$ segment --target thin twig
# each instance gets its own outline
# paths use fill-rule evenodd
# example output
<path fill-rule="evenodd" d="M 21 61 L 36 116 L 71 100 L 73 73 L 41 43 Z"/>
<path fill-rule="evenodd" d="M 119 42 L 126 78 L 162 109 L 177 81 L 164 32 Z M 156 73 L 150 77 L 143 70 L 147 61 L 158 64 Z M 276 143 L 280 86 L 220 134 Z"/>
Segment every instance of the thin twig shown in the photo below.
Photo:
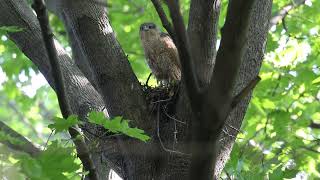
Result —
<path fill-rule="evenodd" d="M 169 149 L 165 147 L 162 141 L 160 134 L 160 105 L 162 104 L 158 104 L 157 121 L 157 135 L 161 146 L 164 151 L 171 153 L 173 153 L 181 155 L 185 155 L 189 156 L 192 154 L 187 154 L 182 152 Z"/>
<path fill-rule="evenodd" d="M 236 107 L 239 102 L 250 93 L 252 89 L 256 86 L 261 79 L 258 75 L 257 77 L 252 80 L 239 94 L 234 97 L 232 102 L 231 105 L 232 109 Z"/>
<path fill-rule="evenodd" d="M 58 60 L 57 53 L 54 42 L 52 30 L 50 29 L 48 16 L 46 8 L 43 0 L 35 0 L 32 6 L 36 13 L 38 18 L 42 33 L 43 38 L 48 55 L 52 71 L 52 76 L 54 80 L 55 88 L 62 116 L 66 119 L 72 114 L 69 106 L 67 100 L 67 96 L 65 90 L 63 81 L 63 77 Z M 77 127 L 73 127 L 68 129 L 71 136 L 76 147 L 78 157 L 80 158 L 85 169 L 85 170 L 89 172 L 89 178 L 92 180 L 98 180 L 98 176 L 88 148 L 83 138 Z"/>
<path fill-rule="evenodd" d="M 236 139 L 237 137 L 233 135 L 228 132 L 226 131 L 228 130 L 223 129 L 222 131 L 227 135 L 230 137 L 231 137 Z"/>
<path fill-rule="evenodd" d="M 167 117 L 168 117 L 173 120 L 173 121 L 178 122 L 182 124 L 186 125 L 186 122 L 181 121 L 177 119 L 172 116 L 170 116 L 167 112 L 163 106 L 163 111 Z"/>
<path fill-rule="evenodd" d="M 50 139 L 54 132 L 54 130 L 52 130 L 45 144 L 44 148 L 46 149 L 48 145 Z"/>
<path fill-rule="evenodd" d="M 152 75 L 152 73 L 150 73 L 148 77 L 145 85 L 148 86 L 148 83 Z"/>
<path fill-rule="evenodd" d="M 166 15 L 159 0 L 151 0 L 159 16 L 163 26 L 172 38 L 175 38 L 174 32 L 173 28 Z"/>
<path fill-rule="evenodd" d="M 160 100 L 149 102 L 152 104 L 156 104 L 162 102 L 167 102 L 171 100 L 173 98 L 170 97 L 166 99 L 162 99 L 162 101 L 160 98 Z"/>
<path fill-rule="evenodd" d="M 270 21 L 269 28 L 270 28 L 275 25 L 276 25 L 286 17 L 291 10 L 299 6 L 304 4 L 306 0 L 301 0 L 297 2 L 292 2 L 289 4 L 281 8 L 277 14 L 270 19 Z"/>
<path fill-rule="evenodd" d="M 239 133 L 241 132 L 239 129 L 234 127 L 228 123 L 224 123 L 227 124 L 225 125 L 236 131 Z"/>

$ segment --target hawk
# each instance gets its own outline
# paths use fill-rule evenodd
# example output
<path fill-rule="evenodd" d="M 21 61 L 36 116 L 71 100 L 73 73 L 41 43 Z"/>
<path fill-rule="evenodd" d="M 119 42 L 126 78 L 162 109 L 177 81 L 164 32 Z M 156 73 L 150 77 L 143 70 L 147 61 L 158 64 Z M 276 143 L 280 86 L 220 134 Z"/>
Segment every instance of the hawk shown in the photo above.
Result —
<path fill-rule="evenodd" d="M 181 69 L 178 52 L 176 47 L 173 41 L 169 35 L 160 31 L 154 23 L 145 23 L 140 26 L 140 36 L 142 44 L 148 65 L 156 79 L 162 83 L 167 84 L 171 82 L 175 82 L 180 81 L 181 77 Z"/>

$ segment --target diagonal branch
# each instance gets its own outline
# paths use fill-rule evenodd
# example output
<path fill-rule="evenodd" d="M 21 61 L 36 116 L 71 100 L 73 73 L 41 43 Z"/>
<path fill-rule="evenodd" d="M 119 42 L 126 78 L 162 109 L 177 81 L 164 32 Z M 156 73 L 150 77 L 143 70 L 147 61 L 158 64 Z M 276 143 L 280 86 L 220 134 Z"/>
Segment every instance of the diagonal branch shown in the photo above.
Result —
<path fill-rule="evenodd" d="M 7 137 L 5 138 L 1 137 L 0 140 L 0 142 L 6 145 L 10 148 L 18 151 L 27 153 L 33 157 L 39 155 L 39 154 L 41 151 L 40 149 L 35 146 L 28 140 L 23 136 L 17 132 L 12 129 L 4 123 L 1 120 L 0 122 L 0 133 L 2 132 Z"/>
<path fill-rule="evenodd" d="M 176 37 L 174 36 L 174 32 L 173 28 L 166 15 L 159 0 L 151 0 L 159 16 L 163 26 L 167 31 L 172 38 Z"/>
<path fill-rule="evenodd" d="M 232 103 L 231 102 L 231 107 L 232 109 L 236 107 L 240 102 L 240 101 L 248 95 L 258 83 L 261 79 L 258 75 L 256 78 L 255 78 L 250 82 L 249 83 L 241 92 L 234 97 Z"/>
<path fill-rule="evenodd" d="M 276 25 L 286 17 L 289 12 L 299 6 L 304 4 L 306 0 L 293 0 L 291 3 L 281 8 L 279 12 L 275 13 L 277 14 L 271 18 L 270 21 L 269 26 L 269 30 L 272 26 Z"/>
<path fill-rule="evenodd" d="M 67 97 L 64 86 L 62 74 L 58 60 L 57 52 L 55 48 L 53 36 L 52 32 L 49 26 L 49 21 L 47 12 L 43 0 L 34 0 L 34 4 L 32 6 L 36 12 L 40 25 L 42 32 L 43 37 L 50 62 L 52 70 L 53 79 L 55 83 L 56 93 L 58 97 L 59 107 L 60 105 L 61 113 L 66 120 L 72 113 L 67 101 Z M 69 128 L 69 133 L 73 139 L 77 150 L 77 154 L 81 161 L 86 171 L 89 171 L 89 177 L 93 180 L 97 180 L 98 176 L 93 162 L 88 148 L 84 140 L 81 135 L 76 128 L 78 127 Z"/>
<path fill-rule="evenodd" d="M 180 12 L 180 8 L 177 0 L 170 0 L 169 2 L 168 0 L 168 5 L 170 13 L 171 18 L 173 22 L 174 30 L 176 36 L 174 38 L 176 46 L 177 46 L 181 63 L 182 73 L 182 79 L 186 86 L 187 93 L 190 100 L 191 105 L 193 112 L 198 116 L 201 105 L 202 100 L 201 97 L 201 91 L 194 67 L 193 62 L 193 58 L 191 53 L 187 35 L 185 27 L 182 16 Z"/>

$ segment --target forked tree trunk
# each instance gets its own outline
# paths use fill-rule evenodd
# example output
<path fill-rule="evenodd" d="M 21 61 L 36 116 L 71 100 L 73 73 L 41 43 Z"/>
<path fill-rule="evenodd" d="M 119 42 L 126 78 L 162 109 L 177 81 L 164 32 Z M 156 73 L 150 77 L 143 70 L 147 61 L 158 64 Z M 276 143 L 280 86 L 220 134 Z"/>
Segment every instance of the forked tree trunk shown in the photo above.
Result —
<path fill-rule="evenodd" d="M 192 112 L 185 84 L 181 85 L 179 93 L 168 101 L 160 101 L 154 104 L 154 101 L 163 100 L 167 95 L 165 91 L 158 93 L 153 90 L 142 88 L 134 74 L 122 49 L 115 37 L 104 8 L 89 0 L 78 1 L 72 0 L 48 0 L 47 3 L 53 12 L 57 14 L 64 23 L 69 36 L 74 56 L 72 60 L 57 42 L 59 59 L 67 89 L 66 90 L 73 113 L 83 118 L 89 111 L 107 109 L 107 115 L 112 116 L 120 115 L 132 120 L 134 125 L 146 131 L 152 138 L 151 142 L 145 143 L 122 136 L 117 136 L 98 138 L 103 133 L 101 129 L 88 124 L 83 127 L 84 132 L 90 131 L 91 133 L 87 135 L 91 141 L 98 141 L 99 146 L 92 150 L 93 160 L 97 169 L 100 179 L 106 179 L 110 168 L 114 170 L 125 179 L 189 179 L 191 158 L 189 146 L 192 123 L 198 120 Z M 196 60 L 195 71 L 202 87 L 207 87 L 210 82 L 216 58 L 217 23 L 220 11 L 220 0 L 192 0 L 189 18 L 188 33 L 190 40 L 190 48 Z M 25 28 L 23 32 L 11 33 L 10 37 L 22 51 L 40 70 L 54 89 L 49 62 L 42 39 L 39 25 L 36 18 L 28 4 L 23 0 L 0 0 L 0 26 L 17 26 Z M 252 9 L 249 20 L 249 30 L 240 67 L 237 77 L 236 84 L 233 90 L 233 95 L 238 94 L 258 74 L 263 57 L 268 29 L 271 10 L 272 0 L 257 0 Z M 220 133 L 220 137 L 215 137 L 219 143 L 211 150 L 216 152 L 216 169 L 205 176 L 217 179 L 227 161 L 237 134 L 246 111 L 251 95 L 247 95 L 229 115 L 223 127 L 229 134 Z M 204 149 L 208 147 L 199 147 Z"/>

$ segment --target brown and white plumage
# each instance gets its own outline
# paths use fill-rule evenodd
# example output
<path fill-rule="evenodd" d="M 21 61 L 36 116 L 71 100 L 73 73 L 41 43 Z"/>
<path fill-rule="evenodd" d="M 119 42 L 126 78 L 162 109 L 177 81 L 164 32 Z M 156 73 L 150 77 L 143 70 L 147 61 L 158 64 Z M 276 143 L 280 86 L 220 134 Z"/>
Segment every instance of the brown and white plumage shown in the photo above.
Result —
<path fill-rule="evenodd" d="M 172 82 L 180 81 L 181 77 L 180 63 L 177 49 L 171 38 L 168 34 L 160 32 L 157 28 L 154 23 L 145 23 L 140 26 L 140 36 L 141 40 L 144 50 L 147 62 L 153 74 L 158 81 L 163 81 L 167 83 Z"/>

